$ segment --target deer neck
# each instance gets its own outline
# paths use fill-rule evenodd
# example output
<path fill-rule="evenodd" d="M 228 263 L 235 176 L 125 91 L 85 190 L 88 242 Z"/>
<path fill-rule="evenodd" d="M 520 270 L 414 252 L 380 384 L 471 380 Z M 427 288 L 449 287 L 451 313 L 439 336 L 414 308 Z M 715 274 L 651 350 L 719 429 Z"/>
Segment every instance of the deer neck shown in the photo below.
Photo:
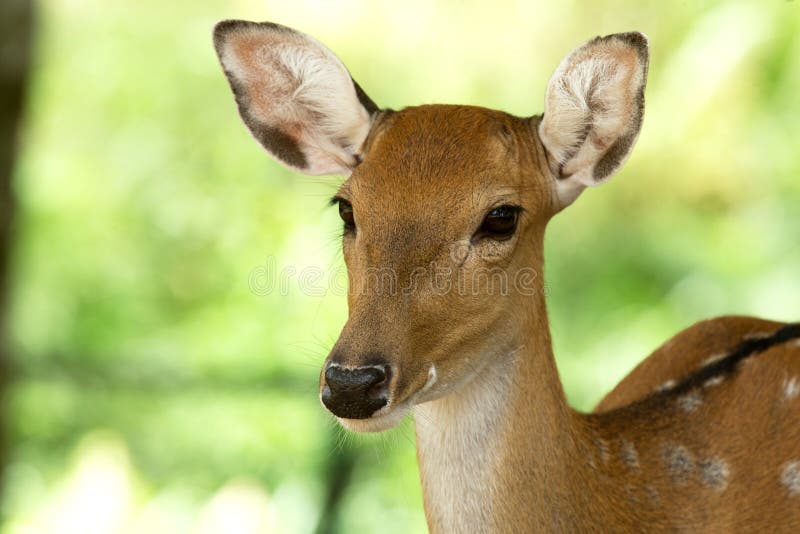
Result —
<path fill-rule="evenodd" d="M 526 339 L 523 348 L 491 363 L 469 383 L 457 391 L 440 399 L 418 405 L 414 411 L 418 458 L 427 519 L 432 532 L 488 532 L 508 529 L 509 525 L 519 525 L 528 531 L 532 527 L 552 528 L 561 524 L 566 531 L 575 517 L 574 508 L 585 499 L 565 489 L 580 487 L 574 480 L 585 480 L 586 474 L 576 473 L 576 454 L 590 440 L 579 415 L 570 409 L 564 396 L 553 356 L 543 294 L 538 291 L 535 300 L 533 335 Z"/>

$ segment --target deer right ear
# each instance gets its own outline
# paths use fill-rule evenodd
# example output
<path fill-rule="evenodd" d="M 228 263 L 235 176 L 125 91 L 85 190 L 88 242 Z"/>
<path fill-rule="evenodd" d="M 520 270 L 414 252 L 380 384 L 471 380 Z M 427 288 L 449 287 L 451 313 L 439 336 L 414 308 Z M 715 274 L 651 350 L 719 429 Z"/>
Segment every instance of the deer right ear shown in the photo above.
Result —
<path fill-rule="evenodd" d="M 550 169 L 556 181 L 556 188 L 562 207 L 572 202 L 585 187 L 598 185 L 608 180 L 622 165 L 629 155 L 641 129 L 644 107 L 644 91 L 646 82 L 649 54 L 647 38 L 642 33 L 632 32 L 595 38 L 574 50 L 560 64 L 549 82 L 546 94 L 544 115 L 539 125 L 539 136 L 547 152 Z"/>
<path fill-rule="evenodd" d="M 378 108 L 351 77 L 342 62 L 329 50 L 313 38 L 289 28 L 271 23 L 258 23 L 236 20 L 225 20 L 214 27 L 214 45 L 235 97 L 241 117 L 252 134 L 269 153 L 284 165 L 307 174 L 349 174 L 362 158 L 361 150 Z"/>

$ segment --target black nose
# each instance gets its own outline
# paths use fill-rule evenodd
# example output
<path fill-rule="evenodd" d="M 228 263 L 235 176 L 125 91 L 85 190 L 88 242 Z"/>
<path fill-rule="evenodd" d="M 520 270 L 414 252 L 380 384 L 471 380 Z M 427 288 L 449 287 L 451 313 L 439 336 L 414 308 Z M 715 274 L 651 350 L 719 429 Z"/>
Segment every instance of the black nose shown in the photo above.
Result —
<path fill-rule="evenodd" d="M 352 368 L 344 367 L 334 364 L 330 364 L 325 371 L 325 383 L 322 390 L 321 399 L 324 405 L 336 416 L 349 419 L 364 419 L 369 417 L 376 411 L 386 405 L 388 395 L 389 371 L 388 366 L 369 366 Z"/>

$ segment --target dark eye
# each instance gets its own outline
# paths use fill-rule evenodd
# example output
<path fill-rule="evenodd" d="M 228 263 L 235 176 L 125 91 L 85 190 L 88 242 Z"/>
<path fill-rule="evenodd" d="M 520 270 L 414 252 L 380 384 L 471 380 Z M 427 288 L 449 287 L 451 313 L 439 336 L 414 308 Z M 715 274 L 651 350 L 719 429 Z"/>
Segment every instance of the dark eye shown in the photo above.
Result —
<path fill-rule="evenodd" d="M 353 210 L 352 205 L 347 201 L 342 199 L 338 199 L 338 204 L 339 214 L 344 223 L 344 227 L 346 231 L 350 231 L 355 229 L 355 224 Z"/>
<path fill-rule="evenodd" d="M 476 235 L 478 237 L 490 237 L 494 239 L 501 240 L 511 237 L 516 229 L 520 208 L 516 206 L 507 205 L 503 205 L 493 209 L 485 217 Z"/>

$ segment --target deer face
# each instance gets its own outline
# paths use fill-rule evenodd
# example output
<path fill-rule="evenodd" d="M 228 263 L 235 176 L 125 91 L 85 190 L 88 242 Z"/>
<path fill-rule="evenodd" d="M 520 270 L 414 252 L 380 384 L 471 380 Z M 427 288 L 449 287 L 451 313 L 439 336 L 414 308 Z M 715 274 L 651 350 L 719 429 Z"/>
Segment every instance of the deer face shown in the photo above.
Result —
<path fill-rule="evenodd" d="M 215 28 L 215 44 L 244 121 L 258 141 L 283 164 L 309 174 L 342 174 L 348 177 L 335 196 L 344 229 L 342 245 L 349 278 L 349 317 L 320 374 L 320 400 L 347 428 L 363 431 L 383 430 L 399 422 L 414 404 L 429 401 L 458 389 L 476 375 L 488 361 L 512 354 L 537 321 L 526 300 L 541 297 L 542 242 L 546 222 L 587 187 L 607 180 L 626 158 L 640 128 L 647 59 L 646 39 L 637 33 L 595 39 L 572 53 L 561 64 L 548 88 L 544 117 L 518 118 L 501 112 L 469 106 L 423 106 L 396 111 L 380 111 L 351 78 L 339 60 L 318 42 L 296 31 L 272 24 L 224 21 Z"/>
<path fill-rule="evenodd" d="M 351 428 L 380 428 L 398 421 L 411 405 L 443 395 L 479 372 L 485 361 L 514 349 L 515 335 L 529 318 L 510 313 L 516 299 L 525 299 L 538 289 L 536 247 L 526 246 L 539 240 L 553 204 L 551 190 L 544 183 L 543 152 L 536 151 L 535 130 L 530 121 L 479 108 L 451 106 L 421 106 L 380 117 L 365 148 L 364 159 L 336 194 L 344 224 L 343 249 L 349 275 L 349 318 L 323 370 L 321 385 L 322 402 Z M 364 383 L 363 404 L 351 402 L 352 382 Z M 379 417 L 359 418 L 374 412 L 377 405 Z"/>

